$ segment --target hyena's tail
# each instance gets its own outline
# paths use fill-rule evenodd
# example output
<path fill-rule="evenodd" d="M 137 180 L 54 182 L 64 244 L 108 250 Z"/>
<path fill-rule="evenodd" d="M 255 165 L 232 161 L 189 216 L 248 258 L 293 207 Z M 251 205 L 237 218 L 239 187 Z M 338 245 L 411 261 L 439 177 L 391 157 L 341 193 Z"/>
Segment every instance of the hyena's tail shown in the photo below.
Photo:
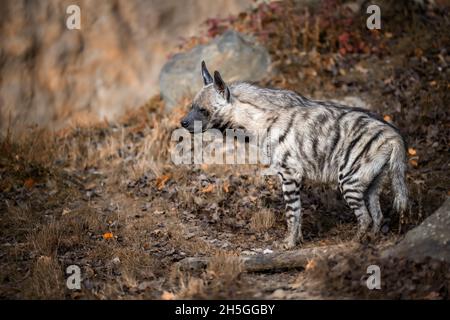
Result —
<path fill-rule="evenodd" d="M 406 152 L 405 147 L 403 141 L 398 143 L 393 143 L 393 148 L 390 156 L 389 163 L 391 177 L 392 187 L 395 196 L 394 201 L 394 207 L 397 212 L 401 213 L 406 211 L 408 203 L 408 190 L 406 184 Z"/>

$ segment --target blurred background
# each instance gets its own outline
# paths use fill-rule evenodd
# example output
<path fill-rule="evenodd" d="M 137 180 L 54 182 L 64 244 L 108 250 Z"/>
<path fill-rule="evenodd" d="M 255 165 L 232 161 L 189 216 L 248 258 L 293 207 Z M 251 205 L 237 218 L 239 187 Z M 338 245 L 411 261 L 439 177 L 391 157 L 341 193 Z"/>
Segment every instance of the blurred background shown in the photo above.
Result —
<path fill-rule="evenodd" d="M 127 1 L 111 0 L 42 0 L 1 0 L 0 6 L 0 131 L 4 131 L 9 122 L 11 129 L 20 130 L 30 124 L 35 123 L 51 128 L 58 128 L 69 120 L 77 120 L 112 118 L 130 108 L 140 106 L 150 97 L 158 92 L 158 79 L 159 73 L 168 56 L 183 40 L 196 35 L 209 17 L 224 17 L 241 12 L 253 4 L 252 0 L 218 0 L 214 1 L 196 0 L 131 0 Z M 69 30 L 66 26 L 66 7 L 74 4 L 81 8 L 81 30 Z"/>

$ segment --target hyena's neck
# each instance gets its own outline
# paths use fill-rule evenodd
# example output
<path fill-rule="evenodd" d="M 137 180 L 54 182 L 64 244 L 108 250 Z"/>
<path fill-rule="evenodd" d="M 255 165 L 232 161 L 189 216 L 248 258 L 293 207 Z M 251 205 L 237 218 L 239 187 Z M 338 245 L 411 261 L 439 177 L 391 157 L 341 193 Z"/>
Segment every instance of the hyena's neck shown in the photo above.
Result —
<path fill-rule="evenodd" d="M 262 130 L 267 130 L 267 123 L 274 117 L 278 115 L 279 111 L 273 110 L 268 110 L 264 109 L 253 103 L 248 101 L 243 101 L 235 100 L 231 106 L 231 110 L 229 114 L 229 122 L 233 128 L 241 128 L 250 133 L 255 134 Z"/>
<path fill-rule="evenodd" d="M 294 92 L 286 90 L 281 90 L 261 88 L 247 83 L 237 83 L 230 85 L 232 98 L 232 104 L 224 116 L 228 122 L 232 124 L 234 128 L 242 128 L 252 133 L 256 133 L 262 130 L 267 130 L 268 125 L 273 122 L 284 110 L 299 106 L 304 106 L 307 99 L 302 97 Z"/>

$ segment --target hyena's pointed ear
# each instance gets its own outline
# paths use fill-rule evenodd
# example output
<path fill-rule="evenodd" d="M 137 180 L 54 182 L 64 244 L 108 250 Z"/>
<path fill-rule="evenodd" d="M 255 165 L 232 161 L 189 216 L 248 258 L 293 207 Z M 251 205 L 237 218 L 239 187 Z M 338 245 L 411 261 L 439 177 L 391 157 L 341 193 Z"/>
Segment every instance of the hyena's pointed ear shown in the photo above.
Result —
<path fill-rule="evenodd" d="M 214 86 L 217 91 L 228 101 L 226 102 L 230 102 L 231 96 L 230 91 L 228 87 L 223 80 L 219 72 L 215 70 L 214 75 Z"/>
<path fill-rule="evenodd" d="M 201 65 L 201 69 L 203 81 L 205 86 L 212 83 L 213 81 L 213 79 L 210 74 L 208 70 L 204 61 L 202 61 Z"/>

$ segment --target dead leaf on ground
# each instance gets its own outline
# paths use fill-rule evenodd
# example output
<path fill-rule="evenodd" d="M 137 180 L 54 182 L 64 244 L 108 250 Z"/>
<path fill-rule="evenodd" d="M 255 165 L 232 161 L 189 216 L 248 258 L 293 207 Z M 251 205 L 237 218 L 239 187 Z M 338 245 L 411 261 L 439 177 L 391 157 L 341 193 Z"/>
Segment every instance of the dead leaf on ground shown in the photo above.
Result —
<path fill-rule="evenodd" d="M 156 186 L 158 190 L 162 190 L 165 186 L 166 182 L 171 178 L 171 175 L 169 174 L 165 175 L 163 175 L 159 177 L 157 177 L 156 182 Z"/>
<path fill-rule="evenodd" d="M 392 117 L 389 115 L 384 115 L 383 120 L 384 118 L 384 121 L 388 122 L 392 122 Z"/>
<path fill-rule="evenodd" d="M 409 161 L 412 166 L 414 167 L 418 167 L 418 161 L 414 159 L 412 159 Z"/>
<path fill-rule="evenodd" d="M 224 182 L 223 186 L 223 190 L 225 193 L 229 193 L 229 186 L 230 186 L 229 182 L 225 181 L 227 182 Z"/>
<path fill-rule="evenodd" d="M 175 299 L 175 295 L 172 293 L 166 291 L 165 290 L 161 296 L 161 299 L 164 300 L 173 300 Z"/>
<path fill-rule="evenodd" d="M 35 184 L 36 183 L 34 179 L 33 178 L 29 178 L 24 181 L 24 185 L 27 189 L 31 189 Z"/>
<path fill-rule="evenodd" d="M 109 232 L 103 234 L 103 238 L 106 240 L 114 238 L 113 237 L 113 233 Z"/>
<path fill-rule="evenodd" d="M 306 271 L 313 270 L 315 267 L 316 269 L 317 263 L 315 259 L 310 259 L 312 260 L 309 260 L 305 268 Z"/>
<path fill-rule="evenodd" d="M 209 184 L 209 185 L 201 190 L 202 193 L 210 193 L 214 191 L 214 186 L 213 184 Z"/>
<path fill-rule="evenodd" d="M 412 156 L 415 156 L 417 153 L 417 151 L 413 148 L 408 148 L 408 154 Z"/>

